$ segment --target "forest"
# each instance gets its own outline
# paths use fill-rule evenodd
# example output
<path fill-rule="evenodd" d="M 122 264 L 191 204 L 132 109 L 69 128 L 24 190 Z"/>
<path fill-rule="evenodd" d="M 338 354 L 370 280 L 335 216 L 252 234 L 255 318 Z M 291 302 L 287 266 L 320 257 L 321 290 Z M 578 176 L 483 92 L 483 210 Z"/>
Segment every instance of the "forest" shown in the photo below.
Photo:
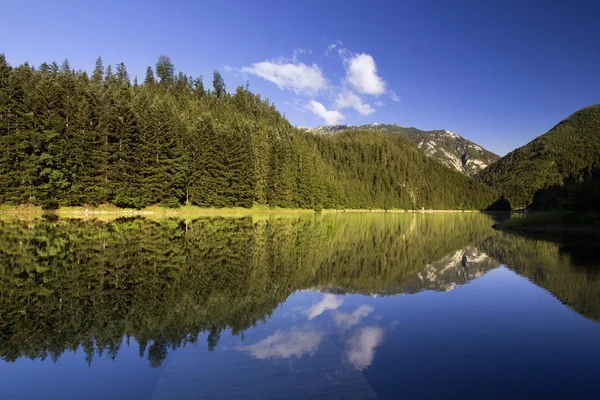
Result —
<path fill-rule="evenodd" d="M 72 68 L 66 59 L 62 64 L 44 63 L 36 67 L 26 63 L 14 67 L 0 54 L 0 204 L 33 204 L 48 209 L 66 206 L 113 204 L 125 208 L 141 208 L 153 205 L 172 207 L 188 204 L 204 207 L 247 207 L 260 206 L 317 209 L 327 208 L 360 209 L 484 209 L 498 198 L 495 189 L 449 169 L 429 158 L 405 137 L 366 131 L 349 132 L 328 136 L 297 130 L 281 115 L 269 100 L 251 92 L 248 84 L 229 92 L 220 73 L 214 71 L 211 88 L 205 87 L 202 76 L 196 77 L 177 72 L 169 57 L 161 55 L 153 68 L 149 66 L 143 81 L 130 77 L 124 62 L 112 67 L 98 58 L 91 74 Z"/>

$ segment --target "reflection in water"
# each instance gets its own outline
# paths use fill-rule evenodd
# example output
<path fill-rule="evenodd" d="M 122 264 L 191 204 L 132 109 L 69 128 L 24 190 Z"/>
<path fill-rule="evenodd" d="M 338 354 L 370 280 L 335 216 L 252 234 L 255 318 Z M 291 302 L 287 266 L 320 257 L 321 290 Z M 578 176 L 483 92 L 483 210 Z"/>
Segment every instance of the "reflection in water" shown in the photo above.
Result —
<path fill-rule="evenodd" d="M 593 320 L 600 321 L 600 259 L 598 255 L 600 251 L 600 237 L 594 236 L 570 235 L 523 235 L 495 233 L 480 244 L 481 248 L 496 259 L 500 263 L 505 264 L 518 273 L 526 277 L 539 286 L 549 291 L 562 302 L 584 316 Z M 594 253 L 592 257 L 581 256 L 590 253 Z"/>
<path fill-rule="evenodd" d="M 360 305 L 356 310 L 351 313 L 335 312 L 332 317 L 334 321 L 338 328 L 345 330 L 350 328 L 358 324 L 363 317 L 367 317 L 374 311 L 373 307 L 366 305 Z"/>
<path fill-rule="evenodd" d="M 252 357 L 260 359 L 277 358 L 282 358 L 286 359 L 292 357 L 299 358 L 305 355 L 313 355 L 318 349 L 320 344 L 323 339 L 324 334 L 308 327 L 296 329 L 285 332 L 279 331 L 259 342 L 253 345 L 245 346 L 239 346 L 238 350 L 248 352 Z"/>
<path fill-rule="evenodd" d="M 340 332 L 348 331 L 347 348 L 348 360 L 361 369 L 369 365 L 384 335 L 379 327 L 351 329 L 374 312 L 367 304 L 347 313 L 339 311 L 344 299 L 339 294 L 353 293 L 391 295 L 429 290 L 448 291 L 476 278 L 503 263 L 547 289 L 565 303 L 589 318 L 600 319 L 600 286 L 597 272 L 570 263 L 570 256 L 558 243 L 510 235 L 490 230 L 491 221 L 486 215 L 462 214 L 436 215 L 361 214 L 300 217 L 238 218 L 201 218 L 191 221 L 172 219 L 154 221 L 141 218 L 121 218 L 111 222 L 73 220 L 0 221 L 0 357 L 7 362 L 21 358 L 58 360 L 64 352 L 82 348 L 89 365 L 95 356 L 117 357 L 125 336 L 139 343 L 139 354 L 154 367 L 160 366 L 170 351 L 195 342 L 205 332 L 209 351 L 217 347 L 224 329 L 243 338 L 243 332 L 269 318 L 275 308 L 297 290 L 311 289 L 326 293 L 322 300 L 304 312 L 309 321 L 327 312 Z M 254 358 L 288 358 L 314 354 L 323 338 L 321 331 L 303 327 L 280 331 L 255 344 L 239 347 Z"/>
<path fill-rule="evenodd" d="M 368 326 L 357 329 L 347 342 L 347 360 L 359 369 L 364 369 L 371 365 L 375 356 L 375 350 L 383 341 L 384 334 L 382 330 L 377 327 Z"/>
<path fill-rule="evenodd" d="M 351 313 L 335 311 L 343 302 L 340 296 L 325 294 L 321 300 L 304 312 L 309 320 L 315 317 L 314 310 L 318 310 L 318 315 L 324 315 L 325 319 L 321 324 L 321 328 L 317 328 L 313 325 L 302 325 L 287 331 L 278 330 L 273 334 L 254 344 L 238 346 L 237 350 L 248 353 L 253 357 L 259 359 L 267 359 L 271 358 L 278 359 L 300 358 L 304 356 L 313 357 L 318 350 L 325 335 L 324 331 L 327 330 L 329 338 L 337 337 L 344 342 L 346 360 L 361 371 L 366 368 L 373 362 L 376 347 L 383 342 L 383 330 L 377 326 L 367 326 L 354 329 L 349 336 L 344 334 L 374 312 L 374 307 L 367 305 L 360 305 Z M 322 305 L 332 305 L 332 307 L 326 307 Z M 333 322 L 330 327 L 327 322 Z"/>
<path fill-rule="evenodd" d="M 308 309 L 304 312 L 308 317 L 309 320 L 311 320 L 322 314 L 325 310 L 335 310 L 343 304 L 343 300 L 340 296 L 336 296 L 331 294 L 326 294 L 322 300 Z"/>

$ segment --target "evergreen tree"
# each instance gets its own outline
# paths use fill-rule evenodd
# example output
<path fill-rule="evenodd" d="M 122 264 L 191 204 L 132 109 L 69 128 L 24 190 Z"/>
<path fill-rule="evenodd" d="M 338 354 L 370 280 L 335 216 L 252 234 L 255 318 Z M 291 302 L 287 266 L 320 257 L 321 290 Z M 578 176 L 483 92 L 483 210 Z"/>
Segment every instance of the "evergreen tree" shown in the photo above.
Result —
<path fill-rule="evenodd" d="M 95 67 L 92 76 L 92 81 L 93 81 L 98 84 L 102 82 L 104 77 L 104 70 L 103 63 L 101 57 L 98 57 L 95 63 Z"/>
<path fill-rule="evenodd" d="M 226 92 L 226 87 L 223 79 L 219 71 L 215 70 L 213 73 L 213 86 L 215 95 L 217 98 L 221 98 L 225 96 Z"/>
<path fill-rule="evenodd" d="M 114 79 L 114 75 L 112 70 L 112 66 L 110 65 L 107 66 L 105 76 L 105 81 L 111 81 Z"/>
<path fill-rule="evenodd" d="M 206 94 L 205 91 L 203 83 L 202 76 L 199 77 L 194 80 L 193 81 L 193 91 L 197 98 L 202 97 Z"/>
<path fill-rule="evenodd" d="M 70 64 L 68 60 L 69 59 L 65 59 L 62 64 L 60 70 L 60 71 L 69 74 L 67 73 L 71 73 L 71 69 Z"/>
<path fill-rule="evenodd" d="M 127 72 L 125 64 L 122 62 L 117 65 L 116 71 L 117 73 L 117 79 L 119 82 L 129 84 L 130 80 L 128 72 Z"/>
<path fill-rule="evenodd" d="M 164 55 L 160 55 L 156 64 L 156 74 L 160 80 L 161 86 L 168 88 L 173 81 L 175 68 L 169 57 Z"/>
<path fill-rule="evenodd" d="M 149 66 L 148 65 L 144 82 L 144 85 L 148 85 L 149 86 L 154 84 L 155 82 L 154 74 L 152 68 Z"/>

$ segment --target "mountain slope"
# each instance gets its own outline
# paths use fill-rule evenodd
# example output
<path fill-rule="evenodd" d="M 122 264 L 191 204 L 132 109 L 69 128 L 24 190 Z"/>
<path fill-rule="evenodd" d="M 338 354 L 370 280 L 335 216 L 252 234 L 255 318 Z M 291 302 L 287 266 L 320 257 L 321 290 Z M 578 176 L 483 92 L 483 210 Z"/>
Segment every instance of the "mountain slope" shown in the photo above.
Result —
<path fill-rule="evenodd" d="M 508 154 L 478 174 L 476 178 L 496 188 L 510 200 L 513 207 L 525 207 L 531 204 L 537 192 L 548 188 L 566 186 L 586 178 L 594 171 L 598 169 L 600 162 L 600 105 L 594 105 L 579 110 L 558 124 L 545 134 Z"/>
<path fill-rule="evenodd" d="M 499 156 L 464 138 L 448 130 L 441 130 L 425 131 L 410 127 L 405 127 L 395 124 L 376 124 L 357 126 L 345 125 L 321 126 L 314 128 L 299 128 L 307 131 L 325 134 L 331 134 L 344 131 L 367 130 L 373 130 L 392 135 L 402 135 L 407 137 L 429 156 L 447 166 L 470 176 L 474 175 L 498 159 Z"/>

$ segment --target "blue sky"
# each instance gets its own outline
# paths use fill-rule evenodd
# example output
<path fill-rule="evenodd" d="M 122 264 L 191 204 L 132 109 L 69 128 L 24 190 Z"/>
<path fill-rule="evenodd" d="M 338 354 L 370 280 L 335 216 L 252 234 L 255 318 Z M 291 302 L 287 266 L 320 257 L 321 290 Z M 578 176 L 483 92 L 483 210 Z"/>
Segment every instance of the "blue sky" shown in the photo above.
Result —
<path fill-rule="evenodd" d="M 14 1 L 3 1 L 0 29 L 0 49 L 12 65 L 69 59 L 73 68 L 91 70 L 98 55 L 107 63 L 125 62 L 131 76 L 144 77 L 146 65 L 154 65 L 159 54 L 169 55 L 178 70 L 196 76 L 203 74 L 206 85 L 211 83 L 213 69 L 220 69 L 230 90 L 249 80 L 251 89 L 272 100 L 294 125 L 314 126 L 329 123 L 394 123 L 426 129 L 449 129 L 501 155 L 530 141 L 579 108 L 600 102 L 600 1 L 491 1 L 487 0 L 381 1 L 171 1 Z"/>

